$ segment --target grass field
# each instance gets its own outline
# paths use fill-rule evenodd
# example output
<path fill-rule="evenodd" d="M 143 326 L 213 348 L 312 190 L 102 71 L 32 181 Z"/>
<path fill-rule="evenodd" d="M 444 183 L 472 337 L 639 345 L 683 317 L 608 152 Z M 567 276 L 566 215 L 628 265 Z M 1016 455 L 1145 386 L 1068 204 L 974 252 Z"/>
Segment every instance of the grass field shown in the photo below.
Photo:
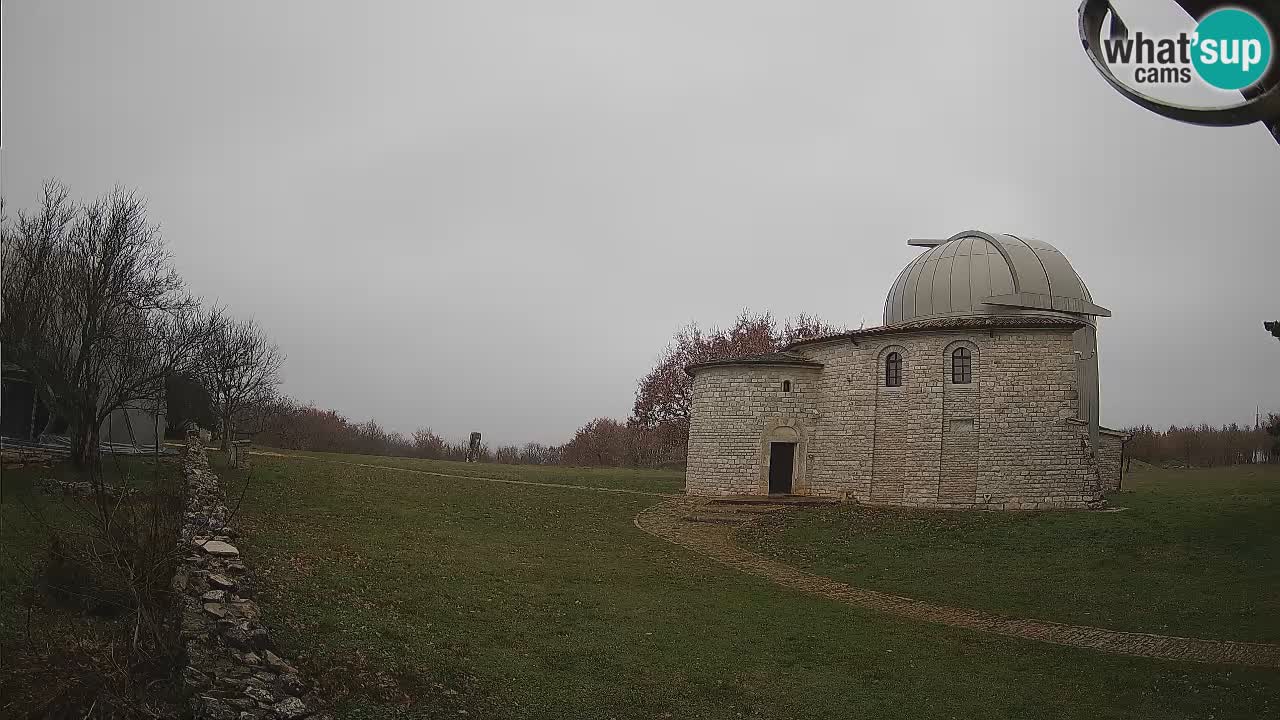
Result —
<path fill-rule="evenodd" d="M 0 472 L 0 718 L 88 717 L 95 707 L 101 715 L 120 705 L 108 699 L 124 686 L 123 656 L 130 640 L 131 618 L 118 585 L 102 585 L 98 580 L 115 575 L 97 570 L 48 572 L 51 538 L 56 534 L 66 543 L 83 543 L 93 512 L 89 499 L 36 492 L 35 483 L 46 478 L 76 481 L 88 480 L 88 476 L 63 463 L 47 467 L 33 464 Z M 177 481 L 181 473 L 174 462 L 153 463 L 150 458 L 114 457 L 104 460 L 101 476 L 107 484 L 148 492 Z M 146 690 L 148 710 L 173 710 L 161 697 L 167 689 L 157 683 Z M 133 668 L 137 675 L 153 679 L 166 677 L 163 658 Z"/>
<path fill-rule="evenodd" d="M 1125 491 L 1111 498 L 1111 506 L 1127 508 L 1117 513 L 1046 512 L 1042 513 L 939 512 L 845 507 L 779 515 L 742 533 L 738 539 L 746 546 L 793 565 L 859 586 L 955 605 L 985 609 L 1013 615 L 1120 629 L 1209 638 L 1280 642 L 1280 465 L 1183 470 L 1146 470 L 1128 475 Z"/>
<path fill-rule="evenodd" d="M 659 497 L 487 482 L 331 462 L 402 466 L 445 475 L 487 474 L 537 482 L 667 492 L 680 488 L 679 474 L 499 466 L 336 456 L 315 459 L 258 456 L 242 513 L 248 536 L 242 547 L 262 578 L 264 608 L 284 648 L 321 679 L 344 717 L 498 717 L 527 718 L 787 718 L 818 717 L 935 718 L 1180 718 L 1273 717 L 1280 713 L 1280 673 L 1119 657 L 908 622 L 787 591 L 730 570 L 638 531 L 631 519 Z M 1228 494 L 1254 497 L 1237 502 L 1193 492 L 1194 477 L 1142 491 L 1122 496 L 1129 512 L 1094 516 L 1136 527 L 1129 533 L 1150 538 L 1147 565 L 1164 537 L 1173 548 L 1190 533 L 1207 561 L 1242 553 L 1229 529 L 1244 524 L 1249 504 L 1272 507 L 1267 482 L 1241 476 Z M 1258 614 L 1274 589 L 1274 556 L 1261 549 L 1249 559 L 1261 567 L 1211 570 L 1171 560 L 1163 572 L 1199 587 L 1206 571 L 1235 579 L 1237 596 L 1250 597 Z M 789 518 L 766 548 L 817 565 L 815 556 L 790 549 L 792 541 L 836 541 L 839 513 Z M 1153 627 L 1179 624 L 1178 602 L 1153 596 L 1138 579 L 1128 586 Z M 951 579 L 964 573 L 929 565 L 936 556 L 923 555 L 913 583 L 949 600 L 969 602 L 971 595 L 948 595 Z M 1269 627 L 1267 621 L 1223 614 L 1200 628 L 1246 638 Z M 1025 549 L 1031 558 L 1074 555 L 1080 542 L 1043 537 Z M 996 594 L 1030 595 L 1012 579 L 996 579 L 985 606 L 1037 607 L 1028 600 L 997 600 Z M 1125 584 L 1085 563 L 1063 583 Z M 1041 601 L 1060 618 L 1074 614 L 1058 589 Z M 1087 530 L 1050 524 L 1020 537 L 1068 531 L 1075 538 Z M 956 513 L 930 532 L 945 543 Z M 1195 535 L 1216 514 L 1223 530 Z M 828 561 L 833 574 L 851 564 L 831 554 Z M 906 557 L 897 559 L 895 580 L 909 575 Z M 1264 543 L 1266 534 L 1242 529 L 1250 543 Z"/>
<path fill-rule="evenodd" d="M 684 488 L 684 472 L 639 470 L 624 468 L 574 468 L 558 466 L 542 466 L 434 461 L 408 458 L 308 452 L 280 451 L 301 458 L 315 458 L 333 462 L 384 467 L 402 468 L 452 477 L 463 476 L 494 478 L 513 481 L 609 488 L 654 493 L 682 493 Z"/>
<path fill-rule="evenodd" d="M 35 491 L 34 484 L 41 479 L 87 481 L 89 476 L 64 463 L 59 463 L 47 468 L 36 465 L 4 470 L 0 475 L 0 607 L 16 609 L 22 605 L 21 596 L 31 588 L 32 568 L 46 559 L 50 534 L 57 532 L 81 533 L 91 508 L 87 499 L 43 494 Z M 156 483 L 157 466 L 148 457 L 111 457 L 102 467 L 102 480 L 109 485 L 145 490 Z M 12 641 L 25 613 L 3 612 L 0 616 L 0 642 Z M 158 470 L 170 479 L 180 476 L 176 465 L 162 463 Z"/>

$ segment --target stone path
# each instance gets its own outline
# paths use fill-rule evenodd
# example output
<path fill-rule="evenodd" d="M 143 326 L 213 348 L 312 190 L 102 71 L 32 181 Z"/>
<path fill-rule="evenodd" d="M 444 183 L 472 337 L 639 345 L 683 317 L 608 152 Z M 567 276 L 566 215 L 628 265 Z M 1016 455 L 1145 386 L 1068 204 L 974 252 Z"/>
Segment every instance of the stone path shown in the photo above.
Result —
<path fill-rule="evenodd" d="M 912 619 L 1007 636 L 1125 655 L 1174 660 L 1280 668 L 1280 645 L 1188 638 L 1112 630 L 1029 619 L 1015 619 L 979 610 L 949 607 L 882 592 L 858 588 L 807 572 L 743 549 L 733 541 L 733 528 L 782 508 L 778 506 L 734 504 L 682 497 L 670 499 L 640 513 L 633 522 L 641 530 L 709 557 L 732 568 L 770 580 L 779 585 L 829 599 Z"/>

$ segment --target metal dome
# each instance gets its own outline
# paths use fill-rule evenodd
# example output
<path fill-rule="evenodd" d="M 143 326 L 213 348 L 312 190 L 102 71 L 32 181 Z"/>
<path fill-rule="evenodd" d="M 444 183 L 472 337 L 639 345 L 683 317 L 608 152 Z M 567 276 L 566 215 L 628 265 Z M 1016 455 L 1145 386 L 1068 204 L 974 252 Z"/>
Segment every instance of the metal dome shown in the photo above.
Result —
<path fill-rule="evenodd" d="M 1110 316 L 1110 311 L 1094 304 L 1085 285 L 1062 253 L 1048 243 L 1006 234 L 991 234 L 979 231 L 965 231 L 945 240 L 910 240 L 909 245 L 931 248 L 911 262 L 899 275 L 886 298 L 883 323 L 888 326 L 936 318 L 1001 315 L 1037 315 L 1066 316 L 1091 324 L 1094 316 Z"/>

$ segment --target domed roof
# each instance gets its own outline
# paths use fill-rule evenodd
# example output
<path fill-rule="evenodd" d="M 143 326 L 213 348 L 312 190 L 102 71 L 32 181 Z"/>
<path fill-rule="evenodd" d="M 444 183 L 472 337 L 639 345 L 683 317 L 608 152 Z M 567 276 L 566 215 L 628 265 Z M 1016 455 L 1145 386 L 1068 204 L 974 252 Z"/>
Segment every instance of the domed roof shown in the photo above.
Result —
<path fill-rule="evenodd" d="M 979 231 L 964 231 L 944 241 L 914 240 L 908 244 L 930 247 L 899 274 L 887 297 L 884 313 L 884 325 L 891 326 L 925 319 L 999 315 L 1036 315 L 1065 316 L 1092 324 L 1094 316 L 1110 316 L 1110 311 L 1094 304 L 1086 286 L 1063 254 L 1051 245 L 1034 239 L 1005 234 L 991 234 Z"/>

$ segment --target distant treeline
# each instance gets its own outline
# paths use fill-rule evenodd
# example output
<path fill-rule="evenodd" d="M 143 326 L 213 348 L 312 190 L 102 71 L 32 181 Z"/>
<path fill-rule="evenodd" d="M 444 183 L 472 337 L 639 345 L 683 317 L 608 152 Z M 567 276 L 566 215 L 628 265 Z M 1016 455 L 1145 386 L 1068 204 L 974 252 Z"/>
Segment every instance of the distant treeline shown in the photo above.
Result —
<path fill-rule="evenodd" d="M 354 422 L 336 412 L 285 400 L 263 415 L 268 419 L 254 437 L 255 443 L 266 446 L 300 450 L 464 461 L 468 448 L 465 442 L 450 442 L 426 427 L 408 435 L 388 430 L 375 421 Z M 529 443 L 523 445 L 481 446 L 478 461 L 511 464 L 623 467 L 677 466 L 683 463 L 686 438 L 674 433 L 608 418 L 595 418 L 577 430 L 571 441 L 559 446 Z M 1149 425 L 1124 429 L 1131 437 L 1126 445 L 1125 458 L 1157 465 L 1177 465 L 1205 467 L 1254 463 L 1280 462 L 1280 415 L 1271 414 L 1261 429 L 1233 424 L 1216 428 L 1206 424 L 1158 430 Z"/>
<path fill-rule="evenodd" d="M 260 430 L 254 434 L 254 443 L 284 449 L 453 460 L 466 460 L 468 447 L 466 442 L 449 442 L 428 428 L 419 429 L 410 436 L 388 430 L 375 421 L 354 422 L 334 411 L 296 403 L 286 399 L 262 414 L 265 419 Z M 522 446 L 500 446 L 494 449 L 482 443 L 478 457 L 478 461 L 516 464 L 558 464 L 561 460 L 561 448 L 534 443 L 528 443 Z"/>
<path fill-rule="evenodd" d="M 1261 429 L 1233 424 L 1217 427 L 1207 425 L 1179 427 L 1172 426 L 1166 430 L 1157 430 L 1149 425 L 1129 428 L 1124 431 L 1132 435 L 1125 448 L 1126 458 L 1158 465 L 1177 465 L 1205 467 L 1255 463 L 1280 462 L 1280 415 L 1271 414 Z"/>
<path fill-rule="evenodd" d="M 680 467 L 686 462 L 693 382 L 683 368 L 694 363 L 777 350 L 795 340 L 835 334 L 839 329 L 807 314 L 779 325 L 769 313 L 755 314 L 744 311 L 730 328 L 702 330 L 694 324 L 679 330 L 654 367 L 638 384 L 633 414 L 629 419 L 597 418 L 588 421 L 563 445 L 524 444 L 499 446 L 481 445 L 478 461 L 519 464 L 619 467 Z M 253 434 L 258 444 L 293 449 L 464 461 L 467 455 L 466 442 L 450 442 L 426 427 L 408 435 L 387 430 L 375 421 L 354 422 L 333 411 L 298 404 L 286 398 L 254 415 L 264 418 L 261 430 Z M 1171 427 L 1160 431 L 1149 425 L 1127 428 L 1126 458 L 1158 465 L 1212 466 L 1280 461 L 1280 414 L 1270 414 L 1260 428 L 1239 425 Z M 180 405 L 171 394 L 171 409 Z"/>
<path fill-rule="evenodd" d="M 468 447 L 466 442 L 450 442 L 427 427 L 408 435 L 388 430 L 375 421 L 354 422 L 336 412 L 284 399 L 260 415 L 266 419 L 253 435 L 255 444 L 286 449 L 465 461 Z M 684 439 L 608 418 L 596 418 L 580 428 L 569 442 L 562 445 L 548 445 L 532 442 L 521 445 L 492 446 L 482 442 L 477 461 L 511 464 L 634 467 L 648 467 L 682 463 Z"/>

